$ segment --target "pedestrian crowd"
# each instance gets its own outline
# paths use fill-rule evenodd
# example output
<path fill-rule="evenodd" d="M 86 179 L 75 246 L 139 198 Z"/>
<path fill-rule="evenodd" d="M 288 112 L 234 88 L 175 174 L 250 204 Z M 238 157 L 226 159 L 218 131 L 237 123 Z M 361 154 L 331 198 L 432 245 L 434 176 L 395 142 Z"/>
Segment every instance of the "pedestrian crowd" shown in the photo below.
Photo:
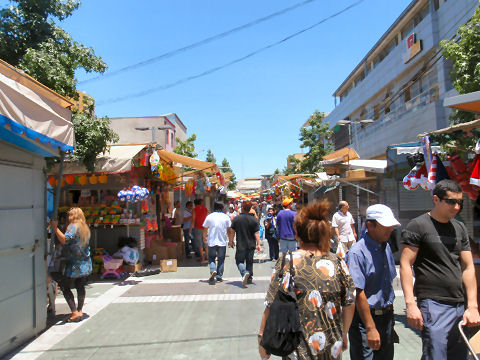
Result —
<path fill-rule="evenodd" d="M 392 281 L 397 277 L 394 257 L 389 242 L 394 228 L 400 225 L 390 208 L 382 204 L 371 205 L 366 209 L 364 229 L 357 230 L 347 202 L 341 200 L 330 222 L 328 217 L 330 205 L 325 200 L 305 207 L 293 216 L 293 234 L 281 226 L 290 226 L 289 200 L 283 203 L 285 209 L 278 213 L 276 221 L 268 220 L 280 231 L 280 253 L 266 297 L 266 306 L 258 333 L 259 353 L 262 359 L 268 359 L 271 354 L 282 355 L 282 359 L 340 359 L 342 352 L 349 348 L 350 359 L 394 359 L 394 344 L 401 340 L 395 332 L 394 305 L 395 293 Z M 420 331 L 422 342 L 422 360 L 468 359 L 467 345 L 461 336 L 458 325 L 472 327 L 480 325 L 480 316 L 478 311 L 476 278 L 467 229 L 463 223 L 455 219 L 463 205 L 461 188 L 450 179 L 438 182 L 432 193 L 433 207 L 431 211 L 411 220 L 402 232 L 402 249 L 400 261 L 401 283 L 406 304 L 406 317 L 409 325 Z M 296 341 L 294 328 L 290 334 L 289 327 L 278 328 L 282 322 L 276 302 L 285 304 L 288 297 L 295 299 L 301 335 Z M 346 253 L 345 260 L 334 254 L 331 245 L 331 228 Z M 286 332 L 295 345 L 290 354 L 285 355 Z"/>
<path fill-rule="evenodd" d="M 268 201 L 263 202 L 247 201 L 230 203 L 227 211 L 223 202 L 215 202 L 210 214 L 201 199 L 186 202 L 183 212 L 180 203 L 175 201 L 172 222 L 183 227 L 186 257 L 191 258 L 192 251 L 202 264 L 208 264 L 211 284 L 222 282 L 227 246 L 235 249 L 235 261 L 244 287 L 253 283 L 255 250 L 260 252 L 263 234 L 269 245 L 269 258 L 276 263 L 265 301 L 265 307 L 258 334 L 259 353 L 262 359 L 268 359 L 271 354 L 282 355 L 282 359 L 340 359 L 342 352 L 348 349 L 352 360 L 369 359 L 394 359 L 394 344 L 400 341 L 394 329 L 394 279 L 398 276 L 389 240 L 395 227 L 401 226 L 391 209 L 384 204 L 373 204 L 366 209 L 364 229 L 357 228 L 346 201 L 340 201 L 332 217 L 328 200 L 317 201 L 296 211 L 293 198 L 284 198 L 280 208 Z M 402 249 L 400 259 L 400 278 L 406 305 L 406 318 L 411 327 L 420 331 L 422 342 L 422 360 L 467 359 L 469 352 L 457 326 L 480 326 L 475 272 L 468 233 L 464 224 L 456 219 L 463 206 L 461 187 L 451 180 L 441 180 L 432 191 L 433 209 L 411 220 L 402 232 Z M 81 208 L 71 208 L 62 232 L 57 221 L 51 221 L 52 229 L 63 249 L 64 262 L 60 286 L 71 311 L 68 321 L 79 321 L 83 316 L 86 277 L 92 272 L 89 243 L 90 233 Z M 77 289 L 77 304 L 74 298 L 71 288 Z"/>

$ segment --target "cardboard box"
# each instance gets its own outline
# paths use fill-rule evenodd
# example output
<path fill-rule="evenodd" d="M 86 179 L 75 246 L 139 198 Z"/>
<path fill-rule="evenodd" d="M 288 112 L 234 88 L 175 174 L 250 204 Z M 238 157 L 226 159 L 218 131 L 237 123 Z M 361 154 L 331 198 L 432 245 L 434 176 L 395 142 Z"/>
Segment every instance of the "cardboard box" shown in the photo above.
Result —
<path fill-rule="evenodd" d="M 164 246 L 157 246 L 153 247 L 144 249 L 145 259 L 147 261 L 151 262 L 151 263 L 156 265 L 160 264 L 160 260 L 167 259 L 169 259 L 168 247 Z"/>
<path fill-rule="evenodd" d="M 135 273 L 143 268 L 141 263 L 137 263 L 136 265 L 128 265 L 126 264 L 122 265 L 123 272 L 124 271 L 128 273 Z"/>
<path fill-rule="evenodd" d="M 168 259 L 164 260 L 160 260 L 160 266 L 161 272 L 176 272 L 177 270 L 177 260 L 175 259 Z"/>
<path fill-rule="evenodd" d="M 181 242 L 183 239 L 183 230 L 180 225 L 176 225 L 169 228 L 165 228 L 164 231 L 164 238 L 166 241 L 173 242 Z"/>

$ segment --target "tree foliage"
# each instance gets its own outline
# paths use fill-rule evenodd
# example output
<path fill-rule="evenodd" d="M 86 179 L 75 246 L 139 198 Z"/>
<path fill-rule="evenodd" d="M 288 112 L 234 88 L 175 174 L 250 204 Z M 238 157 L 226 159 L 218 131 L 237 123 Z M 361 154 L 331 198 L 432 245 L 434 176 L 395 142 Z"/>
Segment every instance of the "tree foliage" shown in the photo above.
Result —
<path fill-rule="evenodd" d="M 93 50 L 73 40 L 70 35 L 57 25 L 55 21 L 61 21 L 69 17 L 80 5 L 80 0 L 11 0 L 9 6 L 0 10 L 0 58 L 24 71 L 38 81 L 60 94 L 78 100 L 76 85 L 75 70 L 82 69 L 88 72 L 104 72 L 107 67 L 101 58 L 96 56 Z M 74 109 L 72 113 L 72 119 L 74 126 L 76 148 L 73 158 L 83 162 L 89 171 L 93 171 L 95 164 L 96 157 L 107 149 L 107 144 L 118 141 L 118 137 L 109 127 L 109 118 L 97 119 L 94 114 L 94 104 L 93 99 L 89 98 L 84 111 L 80 113 Z"/>
<path fill-rule="evenodd" d="M 456 90 L 461 94 L 478 91 L 480 90 L 480 6 L 478 6 L 471 20 L 465 24 L 459 27 L 455 38 L 448 41 L 443 40 L 440 44 L 443 51 L 443 55 L 453 63 L 453 68 L 451 74 L 452 83 Z M 431 138 L 445 147 L 448 152 L 452 152 L 452 148 L 464 150 L 466 152 L 474 152 L 477 136 L 465 136 L 464 132 L 460 131 L 455 133 L 435 135 Z M 475 120 L 475 113 L 453 110 L 450 119 L 451 124 L 457 124 Z"/>
<path fill-rule="evenodd" d="M 332 132 L 329 128 L 329 124 L 324 121 L 325 113 L 315 110 L 313 114 L 308 118 L 307 125 L 301 128 L 299 139 L 302 142 L 300 146 L 303 149 L 308 149 L 303 160 L 296 159 L 293 155 L 289 155 L 289 159 L 293 165 L 289 169 L 285 168 L 284 172 L 285 174 L 298 173 L 307 173 L 312 174 L 322 170 L 322 166 L 318 165 L 324 156 L 332 151 L 330 140 Z"/>
<path fill-rule="evenodd" d="M 75 73 L 76 69 L 83 69 L 88 72 L 104 72 L 107 67 L 100 57 L 96 56 L 93 50 L 73 40 L 69 34 L 55 24 L 55 20 L 61 21 L 72 15 L 75 10 L 80 6 L 80 0 L 12 0 L 10 6 L 0 10 L 0 57 L 8 63 L 21 69 L 40 82 L 60 94 L 77 99 Z"/>
<path fill-rule="evenodd" d="M 105 153 L 108 149 L 108 145 L 117 142 L 119 138 L 117 134 L 110 128 L 110 121 L 108 117 L 98 118 L 93 114 L 93 98 L 85 97 L 86 109 L 82 112 L 78 112 L 74 110 L 72 118 L 74 127 L 76 146 L 75 151 L 72 156 L 72 160 L 82 162 L 86 167 L 88 171 L 93 172 L 95 168 L 97 154 Z"/>
<path fill-rule="evenodd" d="M 195 142 L 197 135 L 194 133 L 184 141 L 182 141 L 178 138 L 176 138 L 176 146 L 173 152 L 181 155 L 186 156 L 193 158 L 195 158 L 199 155 L 195 152 Z"/>
<path fill-rule="evenodd" d="M 225 158 L 224 158 L 221 163 L 222 171 L 225 173 L 231 173 L 232 175 L 229 180 L 228 190 L 235 190 L 236 188 L 237 182 L 236 177 L 227 159 Z"/>
<path fill-rule="evenodd" d="M 206 161 L 209 162 L 216 163 L 216 159 L 212 151 L 210 150 L 212 149 L 208 149 L 206 156 Z"/>

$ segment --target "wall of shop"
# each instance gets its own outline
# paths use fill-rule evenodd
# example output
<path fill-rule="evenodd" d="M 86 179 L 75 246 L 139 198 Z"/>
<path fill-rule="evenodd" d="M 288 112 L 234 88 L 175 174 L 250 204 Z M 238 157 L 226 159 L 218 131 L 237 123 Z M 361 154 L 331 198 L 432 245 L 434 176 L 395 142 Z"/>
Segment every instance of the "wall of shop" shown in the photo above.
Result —
<path fill-rule="evenodd" d="M 0 229 L 2 229 L 0 237 L 0 312 L 1 316 L 0 337 L 0 357 L 42 331 L 46 325 L 46 265 L 45 261 L 46 223 L 46 215 L 45 188 L 46 180 L 43 170 L 45 163 L 43 158 L 0 141 L 0 183 L 2 187 L 0 194 Z"/>

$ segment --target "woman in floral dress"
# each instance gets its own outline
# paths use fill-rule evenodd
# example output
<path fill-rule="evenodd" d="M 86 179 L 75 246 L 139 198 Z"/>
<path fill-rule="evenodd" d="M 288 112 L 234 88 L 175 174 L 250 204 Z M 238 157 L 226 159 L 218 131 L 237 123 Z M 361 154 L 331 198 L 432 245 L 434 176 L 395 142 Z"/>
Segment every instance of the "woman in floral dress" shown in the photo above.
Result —
<path fill-rule="evenodd" d="M 85 288 L 87 277 L 92 271 L 92 266 L 89 243 L 90 237 L 90 231 L 85 219 L 83 211 L 79 208 L 71 208 L 68 213 L 68 226 L 64 235 L 57 227 L 58 224 L 55 220 L 51 222 L 52 229 L 60 242 L 64 248 L 63 252 L 66 261 L 61 288 L 65 298 L 72 312 L 67 322 L 76 322 L 81 321 L 83 314 L 82 310 L 85 298 Z M 74 296 L 71 290 L 72 287 L 76 287 L 78 302 L 76 306 Z"/>
<path fill-rule="evenodd" d="M 325 200 L 320 202 L 316 202 L 302 209 L 297 215 L 294 222 L 296 237 L 300 248 L 293 253 L 293 264 L 295 271 L 294 284 L 296 289 L 299 314 L 303 337 L 296 351 L 284 359 L 308 360 L 313 359 L 340 359 L 342 352 L 347 349 L 347 334 L 354 314 L 355 292 L 355 286 L 344 261 L 335 254 L 330 252 L 330 226 L 328 220 L 330 204 Z M 278 291 L 287 291 L 290 279 L 290 256 L 286 256 L 284 268 L 284 275 L 282 279 L 279 278 L 282 259 L 278 259 L 266 298 L 266 305 L 259 331 L 259 343 L 269 314 L 269 307 L 272 303 Z M 263 360 L 271 356 L 259 345 L 259 352 Z"/>

